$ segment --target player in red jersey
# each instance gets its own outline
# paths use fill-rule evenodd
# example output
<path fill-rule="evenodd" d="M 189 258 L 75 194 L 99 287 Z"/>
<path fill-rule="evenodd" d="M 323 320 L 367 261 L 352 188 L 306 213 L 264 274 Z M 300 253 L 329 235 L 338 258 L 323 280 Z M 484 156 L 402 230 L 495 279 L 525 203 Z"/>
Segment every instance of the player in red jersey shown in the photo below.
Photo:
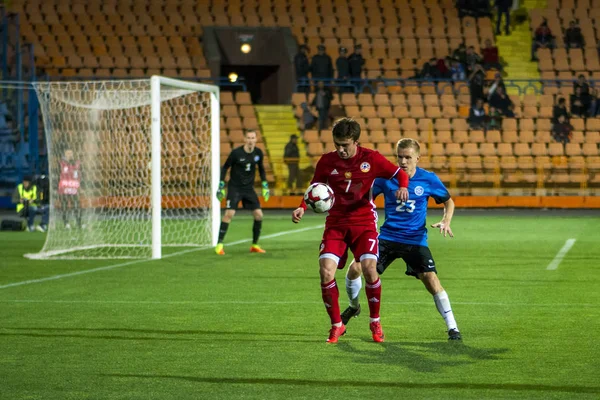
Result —
<path fill-rule="evenodd" d="M 68 215 L 72 209 L 75 214 L 77 223 L 80 229 L 82 227 L 81 218 L 81 212 L 79 196 L 79 192 L 81 181 L 81 168 L 80 161 L 74 159 L 74 155 L 72 149 L 66 149 L 63 158 L 60 162 L 60 174 L 58 190 L 58 195 L 61 207 L 63 221 L 66 229 L 70 229 L 69 219 Z"/>
<path fill-rule="evenodd" d="M 317 164 L 311 184 L 317 182 L 327 183 L 332 189 L 335 195 L 335 202 L 326 219 L 326 224 L 320 248 L 319 261 L 322 297 L 332 325 L 327 343 L 337 343 L 339 337 L 345 333 L 346 329 L 342 322 L 338 300 L 339 294 L 335 279 L 335 269 L 344 267 L 347 248 L 351 250 L 356 261 L 361 263 L 362 271 L 366 281 L 365 290 L 369 301 L 370 317 L 370 327 L 374 341 L 383 343 L 384 337 L 380 322 L 379 312 L 380 308 L 381 284 L 376 269 L 378 250 L 377 216 L 371 193 L 371 189 L 375 178 L 398 179 L 400 189 L 395 193 L 398 199 L 404 201 L 408 199 L 408 175 L 376 151 L 358 146 L 361 129 L 357 122 L 349 118 L 342 118 L 334 124 L 332 131 L 336 151 L 324 154 Z M 297 224 L 302 218 L 307 206 L 303 200 L 301 205 L 292 212 L 292 221 Z"/>

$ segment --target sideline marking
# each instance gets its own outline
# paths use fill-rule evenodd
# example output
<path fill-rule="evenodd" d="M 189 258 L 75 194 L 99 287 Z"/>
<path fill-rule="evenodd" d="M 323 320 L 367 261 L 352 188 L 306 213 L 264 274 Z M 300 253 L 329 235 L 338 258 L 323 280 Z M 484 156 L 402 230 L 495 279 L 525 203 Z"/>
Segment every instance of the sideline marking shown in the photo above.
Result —
<path fill-rule="evenodd" d="M 576 240 L 575 238 L 570 238 L 572 239 L 567 239 L 564 245 L 559 251 L 554 258 L 547 267 L 546 269 L 549 270 L 556 270 L 565 256 L 568 252 L 573 246 L 575 244 Z"/>
<path fill-rule="evenodd" d="M 0 286 L 0 290 L 13 287 L 45 282 L 75 276 L 101 271 L 109 270 L 131 265 L 154 261 L 158 261 L 160 260 L 148 259 L 141 259 L 112 265 L 69 273 L 51 276 L 44 278 L 35 279 L 17 282 L 12 283 Z M 260 239 L 268 239 L 286 235 L 296 233 L 322 228 L 324 225 L 315 226 L 292 230 L 280 232 L 273 234 L 264 236 Z M 169 258 L 188 253 L 211 249 L 214 247 L 205 247 L 180 251 L 163 256 L 162 259 Z M 241 244 L 251 242 L 251 239 L 245 239 L 225 244 L 228 246 L 232 246 Z"/>

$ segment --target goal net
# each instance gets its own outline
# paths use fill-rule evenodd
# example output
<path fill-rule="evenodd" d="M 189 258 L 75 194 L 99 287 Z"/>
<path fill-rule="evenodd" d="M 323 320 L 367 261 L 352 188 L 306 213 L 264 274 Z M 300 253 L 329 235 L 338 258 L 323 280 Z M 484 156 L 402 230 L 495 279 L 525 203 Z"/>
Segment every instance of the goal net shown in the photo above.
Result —
<path fill-rule="evenodd" d="M 46 242 L 40 253 L 25 255 L 30 258 L 100 259 L 105 258 L 160 258 L 163 252 L 178 252 L 186 249 L 165 249 L 165 247 L 202 247 L 216 244 L 220 210 L 215 195 L 219 177 L 219 122 L 218 87 L 155 76 L 147 80 L 34 83 L 43 116 L 48 153 L 50 201 L 50 218 Z"/>

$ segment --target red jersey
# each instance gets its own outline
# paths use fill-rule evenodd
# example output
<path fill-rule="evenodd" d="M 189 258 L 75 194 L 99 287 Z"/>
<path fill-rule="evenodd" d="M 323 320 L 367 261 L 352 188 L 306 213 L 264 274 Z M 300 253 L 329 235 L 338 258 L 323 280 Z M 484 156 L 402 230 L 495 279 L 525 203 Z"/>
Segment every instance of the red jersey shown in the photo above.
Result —
<path fill-rule="evenodd" d="M 60 160 L 60 177 L 59 181 L 58 194 L 63 195 L 77 195 L 80 184 L 81 179 L 80 170 L 80 162 L 78 161 L 71 163 L 65 160 Z"/>
<path fill-rule="evenodd" d="M 348 225 L 360 225 L 373 224 L 377 216 L 372 196 L 371 189 L 376 178 L 390 179 L 397 175 L 400 187 L 408 187 L 408 175 L 397 166 L 393 164 L 376 151 L 358 146 L 355 156 L 348 159 L 343 159 L 335 152 L 326 153 L 318 161 L 311 184 L 316 182 L 327 183 L 332 189 L 335 195 L 335 202 L 327 218 L 327 224 Z M 306 203 L 302 201 L 301 207 L 306 208 Z"/>

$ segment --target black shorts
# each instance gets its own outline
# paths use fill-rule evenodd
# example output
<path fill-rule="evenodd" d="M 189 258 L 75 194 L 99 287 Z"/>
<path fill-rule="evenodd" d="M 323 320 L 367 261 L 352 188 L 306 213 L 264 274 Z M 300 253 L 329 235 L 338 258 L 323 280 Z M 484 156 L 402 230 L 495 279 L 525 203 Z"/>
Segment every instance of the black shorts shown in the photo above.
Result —
<path fill-rule="evenodd" d="M 382 274 L 389 265 L 394 261 L 399 258 L 403 259 L 406 264 L 406 270 L 405 274 L 411 276 L 418 278 L 418 274 L 426 272 L 432 272 L 437 273 L 434 260 L 429 248 L 425 246 L 405 244 L 379 239 L 379 258 L 377 266 L 378 273 Z"/>
<path fill-rule="evenodd" d="M 229 187 L 226 200 L 226 209 L 237 210 L 239 202 L 241 201 L 244 209 L 253 210 L 259 209 L 261 208 L 259 200 L 257 195 L 253 188 L 247 189 L 241 189 L 233 187 Z"/>

